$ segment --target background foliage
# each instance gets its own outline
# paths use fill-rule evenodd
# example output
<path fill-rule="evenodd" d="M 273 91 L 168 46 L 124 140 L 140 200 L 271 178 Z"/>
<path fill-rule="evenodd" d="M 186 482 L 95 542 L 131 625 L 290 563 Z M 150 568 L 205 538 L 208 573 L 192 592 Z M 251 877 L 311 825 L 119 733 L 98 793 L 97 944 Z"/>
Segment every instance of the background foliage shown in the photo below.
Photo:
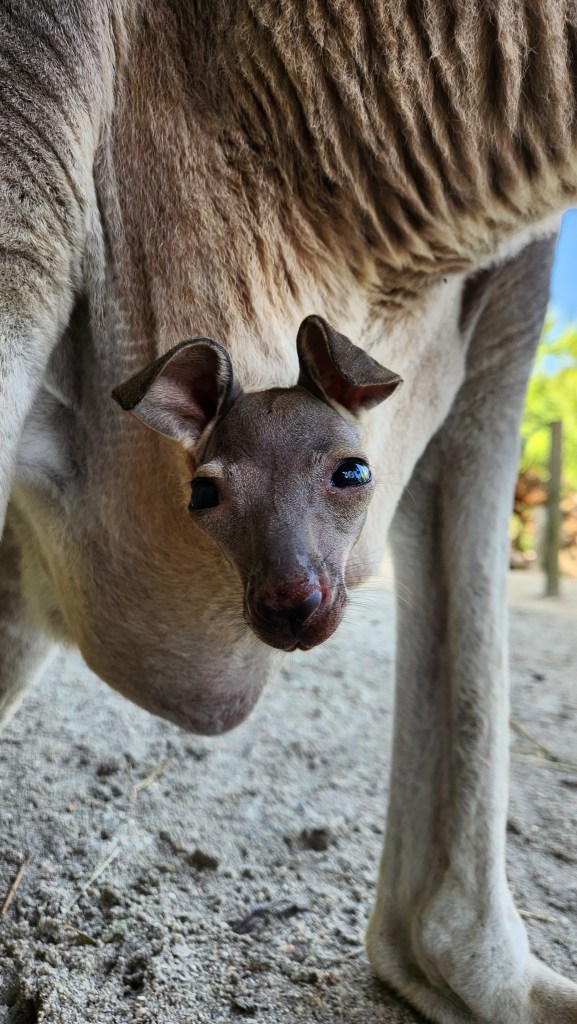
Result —
<path fill-rule="evenodd" d="M 564 454 L 563 475 L 565 488 L 577 491 L 577 324 L 572 324 L 559 330 L 552 316 L 548 316 L 536 357 L 534 372 L 529 387 L 521 432 L 522 442 L 520 469 L 522 473 L 530 472 L 545 482 L 548 478 L 549 438 L 549 424 L 555 420 L 562 420 L 564 435 Z"/>

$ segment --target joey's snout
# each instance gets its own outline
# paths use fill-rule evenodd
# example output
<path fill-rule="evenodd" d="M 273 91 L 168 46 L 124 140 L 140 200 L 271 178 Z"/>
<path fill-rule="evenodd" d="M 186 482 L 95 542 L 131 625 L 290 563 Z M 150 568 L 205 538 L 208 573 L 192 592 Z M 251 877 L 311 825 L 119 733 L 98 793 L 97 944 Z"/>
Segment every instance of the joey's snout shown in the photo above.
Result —
<path fill-rule="evenodd" d="M 251 582 L 247 587 L 245 598 L 245 617 L 259 639 L 271 646 L 284 650 L 302 649 L 307 650 L 323 642 L 330 636 L 340 622 L 346 605 L 346 591 L 341 580 L 337 586 L 331 586 L 327 580 L 309 572 L 305 577 L 294 577 L 281 583 L 271 580 L 258 583 Z"/>

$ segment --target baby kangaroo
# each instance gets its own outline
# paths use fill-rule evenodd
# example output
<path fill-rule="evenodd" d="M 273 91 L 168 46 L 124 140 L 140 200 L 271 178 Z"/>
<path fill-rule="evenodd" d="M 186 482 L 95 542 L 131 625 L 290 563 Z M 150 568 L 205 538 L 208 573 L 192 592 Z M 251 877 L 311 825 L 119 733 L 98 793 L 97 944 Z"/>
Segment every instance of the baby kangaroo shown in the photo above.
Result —
<path fill-rule="evenodd" d="M 382 366 L 318 316 L 308 316 L 302 323 L 296 339 L 300 371 L 297 385 L 245 394 L 236 378 L 227 349 L 208 337 L 182 342 L 112 392 L 117 402 L 148 426 L 180 442 L 186 450 L 193 476 L 189 512 L 196 525 L 214 540 L 239 573 L 244 589 L 244 618 L 260 640 L 280 650 L 309 649 L 329 638 L 341 621 L 347 601 L 345 574 L 347 559 L 361 532 L 374 488 L 373 474 L 360 444 L 359 417 L 394 393 L 402 378 Z"/>

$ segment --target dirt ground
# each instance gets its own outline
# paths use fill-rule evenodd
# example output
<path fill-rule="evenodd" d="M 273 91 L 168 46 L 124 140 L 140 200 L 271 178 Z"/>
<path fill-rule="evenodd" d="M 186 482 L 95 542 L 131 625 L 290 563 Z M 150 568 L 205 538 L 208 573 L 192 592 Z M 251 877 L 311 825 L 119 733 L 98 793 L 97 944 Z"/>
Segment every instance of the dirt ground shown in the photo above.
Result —
<path fill-rule="evenodd" d="M 0 740 L 1 905 L 24 862 L 25 870 L 10 907 L 0 921 L 0 1024 L 120 1024 L 135 1021 L 163 1024 L 216 1024 L 245 1018 L 268 1023 L 413 1024 L 421 1019 L 375 980 L 364 955 L 363 934 L 374 891 L 386 797 L 391 726 L 394 599 L 389 585 L 363 591 L 338 635 L 321 650 L 295 658 L 263 698 L 252 718 L 235 732 L 217 740 L 198 739 L 131 706 L 91 675 L 77 656 L 61 657 Z M 577 975 L 577 583 L 567 580 L 561 601 L 543 601 L 539 576 L 519 573 L 511 578 L 513 697 L 513 770 L 508 852 L 509 876 L 538 955 L 573 977 Z M 547 760 L 537 740 L 557 759 Z"/>

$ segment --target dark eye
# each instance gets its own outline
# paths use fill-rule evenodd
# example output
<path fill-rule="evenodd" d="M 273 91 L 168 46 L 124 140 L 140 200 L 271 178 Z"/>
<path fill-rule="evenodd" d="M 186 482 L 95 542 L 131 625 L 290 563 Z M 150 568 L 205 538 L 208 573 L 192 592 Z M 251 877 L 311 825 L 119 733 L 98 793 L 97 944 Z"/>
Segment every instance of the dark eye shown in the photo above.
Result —
<path fill-rule="evenodd" d="M 333 473 L 331 481 L 334 486 L 340 488 L 356 487 L 368 484 L 372 478 L 370 467 L 363 461 L 354 459 L 349 459 L 342 462 Z"/>
<path fill-rule="evenodd" d="M 215 482 L 210 478 L 199 477 L 192 481 L 192 489 L 190 505 L 191 510 L 200 510 L 218 506 L 221 500 L 219 491 Z"/>

